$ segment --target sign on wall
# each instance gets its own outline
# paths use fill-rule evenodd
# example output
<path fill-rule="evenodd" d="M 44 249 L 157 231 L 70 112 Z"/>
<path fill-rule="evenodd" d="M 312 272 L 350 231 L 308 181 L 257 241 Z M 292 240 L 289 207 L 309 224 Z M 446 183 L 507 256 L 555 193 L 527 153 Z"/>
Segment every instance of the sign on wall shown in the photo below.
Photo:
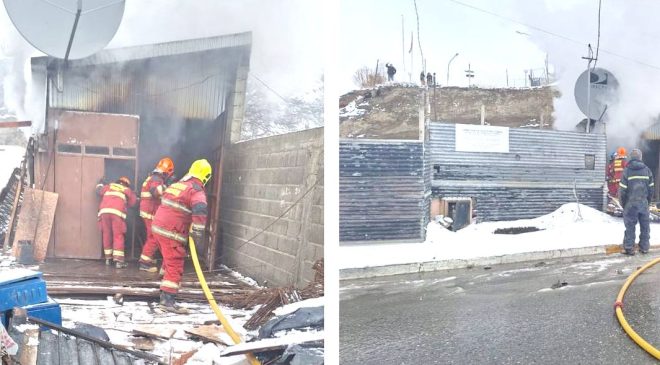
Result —
<path fill-rule="evenodd" d="M 509 152 L 509 127 L 500 127 L 475 125 L 455 124 L 455 150 L 462 152 L 496 152 L 505 153 Z"/>

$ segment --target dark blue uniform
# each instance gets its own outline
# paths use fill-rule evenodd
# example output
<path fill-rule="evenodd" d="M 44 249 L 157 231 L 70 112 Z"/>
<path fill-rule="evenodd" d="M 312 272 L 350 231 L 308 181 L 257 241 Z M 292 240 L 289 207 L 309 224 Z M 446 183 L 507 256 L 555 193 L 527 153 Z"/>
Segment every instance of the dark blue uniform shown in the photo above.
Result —
<path fill-rule="evenodd" d="M 653 196 L 654 179 L 651 171 L 641 160 L 633 159 L 629 163 L 623 173 L 619 186 L 619 198 L 624 210 L 623 216 L 625 227 L 625 231 L 623 245 L 626 251 L 632 252 L 635 241 L 635 228 L 638 221 L 640 225 L 640 239 L 639 243 L 640 251 L 645 252 L 649 250 L 650 243 L 649 206 Z"/>

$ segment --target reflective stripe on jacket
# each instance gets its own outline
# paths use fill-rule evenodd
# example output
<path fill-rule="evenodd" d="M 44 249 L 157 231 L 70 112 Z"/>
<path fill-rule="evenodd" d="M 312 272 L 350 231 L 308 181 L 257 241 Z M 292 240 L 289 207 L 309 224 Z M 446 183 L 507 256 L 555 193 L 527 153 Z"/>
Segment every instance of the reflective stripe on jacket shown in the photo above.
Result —
<path fill-rule="evenodd" d="M 107 185 L 97 184 L 97 194 L 102 197 L 99 207 L 98 217 L 102 214 L 113 214 L 121 217 L 125 219 L 126 217 L 127 207 L 133 207 L 137 202 L 137 198 L 131 189 L 115 182 Z"/>
<path fill-rule="evenodd" d="M 161 173 L 153 172 L 142 184 L 140 196 L 141 197 L 140 204 L 140 217 L 147 219 L 153 219 L 153 216 L 161 203 L 161 197 L 166 187 L 165 184 L 165 179 Z"/>
<path fill-rule="evenodd" d="M 169 186 L 163 194 L 161 201 L 161 205 L 154 216 L 152 229 L 154 233 L 183 242 L 187 242 L 189 229 L 192 223 L 194 229 L 198 229 L 203 230 L 206 225 L 207 215 L 207 207 L 206 196 L 203 185 L 199 179 L 190 176 L 186 176 L 180 181 Z"/>

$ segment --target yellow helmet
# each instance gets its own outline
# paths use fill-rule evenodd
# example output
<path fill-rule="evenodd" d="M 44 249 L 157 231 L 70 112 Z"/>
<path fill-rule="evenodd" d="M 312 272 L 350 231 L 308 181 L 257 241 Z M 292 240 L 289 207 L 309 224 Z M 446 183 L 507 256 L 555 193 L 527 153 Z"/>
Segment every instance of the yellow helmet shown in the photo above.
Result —
<path fill-rule="evenodd" d="M 191 166 L 188 175 L 192 176 L 199 179 L 204 185 L 210 180 L 212 173 L 212 168 L 209 162 L 205 158 L 200 160 L 196 160 Z"/>

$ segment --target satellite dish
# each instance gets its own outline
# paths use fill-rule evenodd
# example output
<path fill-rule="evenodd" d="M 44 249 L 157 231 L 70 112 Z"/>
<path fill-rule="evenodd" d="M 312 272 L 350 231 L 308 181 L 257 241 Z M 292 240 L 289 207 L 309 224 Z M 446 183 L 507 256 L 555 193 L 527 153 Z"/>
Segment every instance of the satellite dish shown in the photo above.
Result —
<path fill-rule="evenodd" d="M 33 46 L 39 50 L 51 56 L 64 59 L 79 59 L 92 55 L 105 47 L 114 36 L 119 26 L 124 12 L 125 0 L 4 0 L 4 5 L 11 20 L 23 37 Z"/>
<path fill-rule="evenodd" d="M 599 120 L 605 111 L 607 107 L 615 103 L 618 98 L 618 91 L 619 83 L 612 73 L 605 69 L 601 68 L 594 68 L 590 73 L 591 82 L 589 94 L 589 99 L 587 96 L 587 76 L 588 72 L 584 71 L 578 78 L 576 82 L 574 91 L 576 103 L 581 111 L 590 119 Z M 587 108 L 589 111 L 587 116 Z"/>

